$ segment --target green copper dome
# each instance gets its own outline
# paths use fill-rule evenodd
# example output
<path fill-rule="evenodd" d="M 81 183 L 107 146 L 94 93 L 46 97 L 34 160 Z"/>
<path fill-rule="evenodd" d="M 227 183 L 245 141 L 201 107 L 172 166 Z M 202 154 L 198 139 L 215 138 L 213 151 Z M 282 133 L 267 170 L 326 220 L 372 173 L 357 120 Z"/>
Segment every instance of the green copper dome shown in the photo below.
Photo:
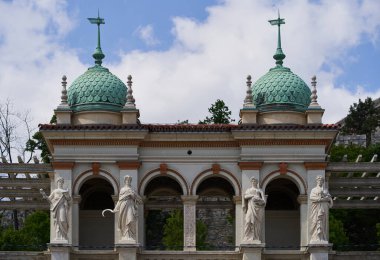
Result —
<path fill-rule="evenodd" d="M 279 19 L 269 20 L 270 25 L 278 25 L 278 39 L 276 52 L 273 57 L 276 61 L 276 67 L 270 69 L 270 71 L 260 78 L 257 81 L 252 87 L 252 92 L 253 100 L 258 110 L 263 111 L 282 111 L 287 110 L 304 112 L 310 104 L 311 100 L 311 91 L 305 82 L 288 68 L 282 65 L 286 56 L 283 52 L 281 46 L 281 41 L 280 26 L 286 22 L 281 18 L 279 13 L 278 18 Z"/>
<path fill-rule="evenodd" d="M 290 110 L 301 111 L 305 111 L 311 103 L 311 91 L 305 82 L 288 68 L 280 66 L 273 68 L 263 76 L 257 80 L 253 87 L 252 93 L 254 102 L 257 108 L 262 111 Z"/>
<path fill-rule="evenodd" d="M 102 51 L 100 41 L 100 25 L 105 23 L 103 18 L 99 18 L 99 12 L 97 18 L 88 18 L 91 24 L 97 24 L 98 33 L 97 42 L 97 46 L 93 55 L 95 62 L 95 66 L 91 67 L 74 81 L 68 90 L 68 104 L 73 111 L 87 111 L 100 110 L 113 111 L 120 112 L 126 102 L 126 98 L 127 88 L 123 82 L 106 68 L 101 66 L 102 60 L 105 56 Z"/>
<path fill-rule="evenodd" d="M 68 90 L 68 103 L 73 111 L 105 110 L 112 111 L 120 111 L 126 103 L 126 96 L 127 88 L 123 82 L 106 68 L 99 65 L 90 68 L 83 74 L 74 81 Z"/>

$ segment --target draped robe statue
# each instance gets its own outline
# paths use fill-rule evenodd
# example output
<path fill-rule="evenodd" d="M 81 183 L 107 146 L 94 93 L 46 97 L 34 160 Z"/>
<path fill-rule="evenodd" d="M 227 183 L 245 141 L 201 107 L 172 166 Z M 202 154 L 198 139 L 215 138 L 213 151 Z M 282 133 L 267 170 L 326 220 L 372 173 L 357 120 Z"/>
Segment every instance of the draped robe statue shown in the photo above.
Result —
<path fill-rule="evenodd" d="M 125 185 L 120 191 L 119 195 L 119 199 L 114 209 L 107 209 L 102 212 L 103 217 L 106 211 L 109 211 L 113 213 L 119 212 L 118 227 L 119 232 L 120 230 L 121 236 L 121 240 L 136 240 L 136 227 L 138 215 L 137 212 L 137 205 L 142 203 L 142 199 L 137 193 L 131 186 L 132 177 L 127 175 L 124 179 Z"/>
<path fill-rule="evenodd" d="M 256 178 L 251 178 L 252 187 L 247 189 L 244 195 L 244 205 L 243 210 L 245 214 L 244 235 L 243 241 L 254 243 L 261 243 L 262 238 L 261 237 L 261 233 L 265 210 L 264 212 L 266 203 L 264 194 L 262 190 L 258 186 L 258 182 Z"/>
<path fill-rule="evenodd" d="M 328 212 L 333 203 L 331 196 L 328 191 L 323 188 L 324 180 L 323 176 L 317 176 L 316 180 L 317 182 L 317 186 L 311 190 L 310 197 L 311 204 L 310 207 L 310 214 L 309 218 L 310 226 L 310 244 L 328 243 L 328 236 L 327 232 L 328 228 Z"/>
<path fill-rule="evenodd" d="M 43 190 L 44 189 L 40 189 L 40 193 L 42 194 L 43 198 L 49 201 L 50 205 L 50 210 L 53 217 L 56 237 L 54 238 L 57 240 L 68 240 L 69 220 L 68 216 L 71 199 L 70 194 L 68 189 L 63 189 L 64 179 L 59 177 L 57 180 L 57 188 L 51 192 L 51 193 L 48 197 Z"/>

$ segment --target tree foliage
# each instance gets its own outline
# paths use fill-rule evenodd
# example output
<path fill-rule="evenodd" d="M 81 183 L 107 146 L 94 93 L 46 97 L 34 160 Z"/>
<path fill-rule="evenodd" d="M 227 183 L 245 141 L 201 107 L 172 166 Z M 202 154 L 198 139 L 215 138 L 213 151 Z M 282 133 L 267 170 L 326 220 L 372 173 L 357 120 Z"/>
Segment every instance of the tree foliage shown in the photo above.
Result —
<path fill-rule="evenodd" d="M 16 230 L 9 228 L 1 230 L 0 239 L 0 250 L 5 251 L 10 251 L 14 250 L 21 251 L 32 251 L 36 250 L 39 251 L 45 249 L 46 245 L 49 241 L 50 233 L 50 216 L 48 212 L 36 211 L 28 216 L 25 220 L 24 227 L 18 230 Z"/>
<path fill-rule="evenodd" d="M 354 104 L 350 106 L 349 112 L 344 122 L 344 126 L 342 128 L 342 134 L 366 134 L 366 146 L 368 147 L 371 142 L 371 135 L 376 129 L 379 124 L 380 117 L 380 113 L 379 109 L 376 109 L 374 103 L 370 97 L 367 97 L 364 102 L 359 99 L 359 102 Z"/>
<path fill-rule="evenodd" d="M 164 244 L 167 250 L 182 250 L 184 245 L 183 238 L 183 224 L 184 226 L 183 217 L 183 212 L 180 210 L 174 210 L 167 219 L 164 228 L 163 244 Z M 201 250 L 206 248 L 207 227 L 202 221 L 198 220 L 196 222 L 196 247 Z"/>
<path fill-rule="evenodd" d="M 211 105 L 211 106 L 208 110 L 211 115 L 210 117 L 207 116 L 205 120 L 201 121 L 199 121 L 199 124 L 228 124 L 234 121 L 235 120 L 230 118 L 232 113 L 229 109 L 225 104 L 223 100 L 218 99 L 215 103 Z"/>
<path fill-rule="evenodd" d="M 27 141 L 26 146 L 26 150 L 31 152 L 35 152 L 36 150 L 40 150 L 41 152 L 41 160 L 45 163 L 50 163 L 50 158 L 49 160 L 50 155 L 51 155 L 46 142 L 41 132 L 39 131 L 38 131 Z M 50 121 L 51 125 L 57 122 L 56 117 L 57 116 L 53 115 Z"/>
<path fill-rule="evenodd" d="M 343 222 L 340 220 L 335 218 L 333 214 L 330 214 L 329 219 L 329 241 L 334 244 L 334 248 L 339 249 L 343 247 L 348 244 L 349 240 L 345 230 L 344 227 Z"/>

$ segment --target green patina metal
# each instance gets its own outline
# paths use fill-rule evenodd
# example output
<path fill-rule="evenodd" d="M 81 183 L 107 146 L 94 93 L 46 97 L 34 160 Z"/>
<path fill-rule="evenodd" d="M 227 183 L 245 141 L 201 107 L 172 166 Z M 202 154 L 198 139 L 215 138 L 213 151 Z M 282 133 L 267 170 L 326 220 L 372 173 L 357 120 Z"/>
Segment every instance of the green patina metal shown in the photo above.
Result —
<path fill-rule="evenodd" d="M 92 24 L 97 24 L 98 28 L 98 38 L 96 50 L 93 56 L 95 60 L 95 66 L 89 68 L 85 73 L 80 76 L 73 82 L 68 90 L 68 104 L 73 111 L 91 111 L 96 110 L 117 111 L 121 111 L 126 102 L 127 87 L 119 78 L 114 75 L 105 67 L 101 66 L 102 60 L 105 56 L 101 50 L 100 39 L 100 25 L 105 23 L 103 18 L 99 18 L 99 13 L 97 18 L 88 18 Z"/>
<path fill-rule="evenodd" d="M 257 108 L 261 111 L 285 111 L 283 110 L 299 111 L 303 112 L 307 109 L 311 101 L 311 93 L 310 89 L 305 82 L 288 68 L 282 66 L 283 61 L 286 56 L 283 52 L 281 46 L 281 37 L 280 28 L 281 24 L 285 24 L 285 21 L 278 14 L 278 19 L 272 20 L 269 21 L 271 25 L 278 25 L 278 39 L 276 52 L 273 57 L 276 61 L 276 67 L 273 68 L 267 73 L 256 81 L 252 88 L 252 92 L 253 100 Z"/>
<path fill-rule="evenodd" d="M 90 68 L 83 74 L 76 79 L 68 90 L 68 102 L 72 110 L 76 111 L 95 110 L 103 110 L 120 111 L 125 104 L 127 88 L 123 82 L 109 71 L 108 69 L 101 66 L 96 65 Z"/>

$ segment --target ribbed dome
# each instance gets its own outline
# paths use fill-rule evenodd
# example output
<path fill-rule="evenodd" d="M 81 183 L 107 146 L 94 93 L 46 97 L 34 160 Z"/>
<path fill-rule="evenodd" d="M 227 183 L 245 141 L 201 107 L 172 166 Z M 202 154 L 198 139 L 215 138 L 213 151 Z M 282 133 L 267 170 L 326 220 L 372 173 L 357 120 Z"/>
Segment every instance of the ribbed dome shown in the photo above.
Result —
<path fill-rule="evenodd" d="M 311 91 L 305 82 L 288 68 L 280 66 L 276 66 L 275 68 L 270 69 L 270 71 L 256 81 L 252 88 L 253 100 L 257 108 L 261 111 L 282 111 L 287 110 L 304 112 L 310 104 L 311 100 Z"/>
<path fill-rule="evenodd" d="M 73 111 L 90 111 L 95 110 L 118 111 L 122 109 L 126 102 L 126 97 L 127 87 L 119 78 L 114 75 L 106 68 L 99 65 L 90 68 L 73 82 L 68 90 L 68 103 Z"/>

